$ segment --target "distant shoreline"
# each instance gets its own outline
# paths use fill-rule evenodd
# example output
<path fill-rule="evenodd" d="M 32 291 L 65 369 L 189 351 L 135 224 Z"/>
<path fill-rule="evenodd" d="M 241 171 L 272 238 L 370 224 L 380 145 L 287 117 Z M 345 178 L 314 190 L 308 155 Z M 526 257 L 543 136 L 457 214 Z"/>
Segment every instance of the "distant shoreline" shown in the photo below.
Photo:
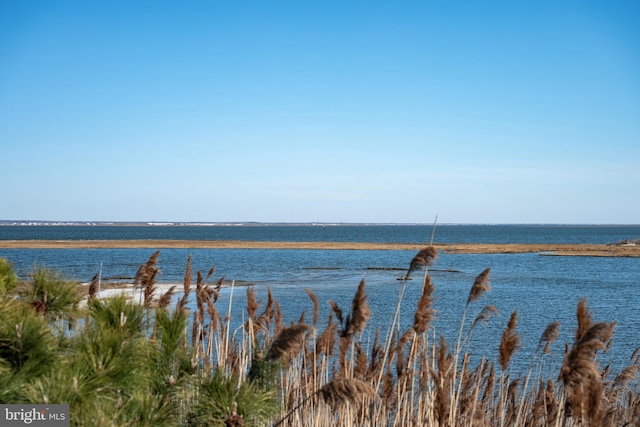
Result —
<path fill-rule="evenodd" d="M 7 249 L 84 249 L 105 248 L 174 249 L 277 249 L 324 250 L 420 250 L 426 246 L 422 244 L 394 243 L 350 242 L 329 242 L 325 241 L 301 242 L 218 240 L 165 240 L 0 240 L 0 248 Z M 446 253 L 469 254 L 496 254 L 539 253 L 544 255 L 567 256 L 630 257 L 640 257 L 640 245 L 568 244 L 471 244 L 439 244 L 433 245 L 440 251 Z"/>
<path fill-rule="evenodd" d="M 0 220 L 0 226 L 16 226 L 20 227 L 43 226 L 63 227 L 68 226 L 106 227 L 111 226 L 160 227 L 179 227 L 183 226 L 200 227 L 239 227 L 274 226 L 314 226 L 318 227 L 349 226 L 422 226 L 433 227 L 434 223 L 386 223 L 364 222 L 360 223 L 354 222 L 260 222 L 250 221 L 226 221 L 216 222 L 196 221 L 192 222 L 184 221 L 57 221 L 23 220 Z M 594 223 L 438 223 L 435 227 L 460 226 L 516 226 L 539 227 L 640 227 L 640 224 Z"/>

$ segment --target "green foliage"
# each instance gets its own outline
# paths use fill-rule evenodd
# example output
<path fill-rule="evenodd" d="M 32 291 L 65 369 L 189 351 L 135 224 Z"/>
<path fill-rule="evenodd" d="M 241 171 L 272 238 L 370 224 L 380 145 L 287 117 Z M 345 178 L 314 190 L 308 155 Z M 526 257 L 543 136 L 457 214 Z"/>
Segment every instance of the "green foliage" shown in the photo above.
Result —
<path fill-rule="evenodd" d="M 59 358 L 57 350 L 57 340 L 51 333 L 48 322 L 30 307 L 15 298 L 9 305 L 5 300 L 0 305 L 0 403 L 15 403 L 19 401 L 23 401 L 22 392 L 24 385 L 46 374 L 53 369 Z"/>
<path fill-rule="evenodd" d="M 252 359 L 250 369 L 248 375 L 248 379 L 258 387 L 264 390 L 268 390 L 277 386 L 277 374 L 283 367 L 281 361 L 277 360 L 266 359 L 263 357 L 257 357 L 257 356 Z"/>
<path fill-rule="evenodd" d="M 77 307 L 81 297 L 76 291 L 76 284 L 68 281 L 63 278 L 61 274 L 53 270 L 40 267 L 35 270 L 31 284 L 25 295 L 25 301 L 31 303 L 36 310 L 43 313 L 50 318 L 55 319 L 72 319 L 76 313 Z"/>
<path fill-rule="evenodd" d="M 235 412 L 244 418 L 244 426 L 258 426 L 270 422 L 279 413 L 279 404 L 274 390 L 263 390 L 253 383 L 245 381 L 238 385 L 237 379 L 228 377 L 216 372 L 212 376 L 202 378 L 199 384 L 197 402 L 192 406 L 193 417 L 196 421 L 195 425 L 202 426 L 224 426 L 226 420 Z"/>
<path fill-rule="evenodd" d="M 159 399 L 156 396 L 144 391 L 144 389 L 136 388 L 121 405 L 116 413 L 115 424 L 121 426 L 127 426 L 136 427 L 140 426 L 149 427 L 155 427 L 172 426 L 176 424 L 173 415 L 173 409 L 167 400 Z"/>
<path fill-rule="evenodd" d="M 116 330 L 121 331 L 127 336 L 141 335 L 143 332 L 143 322 L 145 314 L 145 310 L 142 306 L 127 301 L 125 295 L 119 295 L 103 301 L 94 298 L 89 304 L 89 312 L 97 330 Z"/>
<path fill-rule="evenodd" d="M 0 359 L 15 373 L 20 371 L 37 376 L 51 368 L 56 360 L 55 350 L 56 346 L 56 338 L 51 334 L 48 322 L 42 317 L 37 315 L 32 308 L 16 301 L 15 306 L 4 306 L 0 318 Z"/>
<path fill-rule="evenodd" d="M 0 258 L 0 294 L 6 293 L 11 291 L 19 284 L 17 274 L 13 271 L 13 264 L 9 262 L 4 258 Z"/>
<path fill-rule="evenodd" d="M 157 330 L 156 337 L 156 346 L 155 357 L 156 373 L 155 378 L 157 382 L 155 386 L 155 390 L 160 393 L 169 393 L 169 388 L 177 384 L 182 383 L 186 375 L 194 374 L 195 370 L 191 362 L 191 352 L 187 349 L 185 332 L 187 327 L 188 313 L 181 311 L 168 312 L 165 310 L 156 310 L 155 325 Z"/>

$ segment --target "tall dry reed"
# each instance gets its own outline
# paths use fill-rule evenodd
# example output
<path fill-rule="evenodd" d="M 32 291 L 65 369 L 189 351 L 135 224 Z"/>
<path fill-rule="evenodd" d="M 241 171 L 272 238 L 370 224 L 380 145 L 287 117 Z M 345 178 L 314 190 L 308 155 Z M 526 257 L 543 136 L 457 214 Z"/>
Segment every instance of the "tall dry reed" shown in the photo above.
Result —
<path fill-rule="evenodd" d="M 272 420 L 273 425 L 288 426 L 424 426 L 491 426 L 495 425 L 536 426 L 592 426 L 633 424 L 640 414 L 640 395 L 638 382 L 640 351 L 633 355 L 628 366 L 612 377 L 598 364 L 599 357 L 612 342 L 615 323 L 595 322 L 584 299 L 577 303 L 575 338 L 562 358 L 560 370 L 554 377 L 547 377 L 540 364 L 549 363 L 555 356 L 550 350 L 552 343 L 559 339 L 559 323 L 552 321 L 542 333 L 528 371 L 522 372 L 512 366 L 522 344 L 517 332 L 518 310 L 512 313 L 499 343 L 486 343 L 498 347 L 498 359 L 492 360 L 468 352 L 468 343 L 479 325 L 492 321 L 499 309 L 492 305 L 477 308 L 476 303 L 491 289 L 489 282 L 490 268 L 485 269 L 474 280 L 467 298 L 460 301 L 463 312 L 457 340 L 452 348 L 432 325 L 437 313 L 434 304 L 435 285 L 427 270 L 437 258 L 437 252 L 431 246 L 419 252 L 411 261 L 398 294 L 398 304 L 386 335 L 378 329 L 372 332 L 368 324 L 374 313 L 369 305 L 364 279 L 357 287 L 348 314 L 334 301 L 328 300 L 329 315 L 324 323 L 319 321 L 320 303 L 314 293 L 305 289 L 313 307 L 312 324 L 306 323 L 304 313 L 287 313 L 287 318 L 300 318 L 299 322 L 286 326 L 282 324 L 283 313 L 278 302 L 267 289 L 267 303 L 261 308 L 256 288 L 247 288 L 246 308 L 239 330 L 231 331 L 230 307 L 226 316 L 220 316 L 216 300 L 216 285 L 207 285 L 205 276 L 198 272 L 192 326 L 193 367 L 210 375 L 214 370 L 233 377 L 237 387 L 246 382 L 274 388 L 280 403 L 280 414 Z M 420 297 L 415 301 L 413 321 L 404 330 L 398 319 L 403 293 L 410 277 L 423 268 L 424 272 Z M 184 282 L 184 295 L 190 294 L 190 257 Z M 175 307 L 179 311 L 189 309 L 183 297 Z M 169 309 L 162 297 L 157 309 Z M 467 310 L 478 313 L 466 322 Z"/>

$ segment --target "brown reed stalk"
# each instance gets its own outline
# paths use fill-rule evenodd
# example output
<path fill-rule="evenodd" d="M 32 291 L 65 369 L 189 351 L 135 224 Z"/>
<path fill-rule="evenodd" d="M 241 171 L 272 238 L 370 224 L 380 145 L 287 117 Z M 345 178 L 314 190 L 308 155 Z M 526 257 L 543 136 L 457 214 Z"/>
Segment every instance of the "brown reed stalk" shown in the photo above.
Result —
<path fill-rule="evenodd" d="M 88 299 L 89 303 L 91 301 L 96 297 L 98 290 L 99 279 L 100 273 L 96 273 L 93 277 L 89 285 L 88 292 Z"/>
<path fill-rule="evenodd" d="M 355 365 L 353 370 L 353 374 L 354 378 L 358 378 L 362 379 L 365 378 L 366 373 L 368 365 L 368 358 L 366 353 L 363 349 L 361 343 L 356 343 L 355 346 L 356 356 L 355 361 Z"/>
<path fill-rule="evenodd" d="M 398 401 L 397 396 L 394 378 L 392 371 L 390 367 L 386 367 L 382 376 L 381 397 L 383 406 L 386 408 L 387 412 L 393 413 L 396 410 Z"/>
<path fill-rule="evenodd" d="M 626 387 L 631 381 L 636 379 L 640 370 L 640 365 L 629 365 L 621 370 L 615 378 L 613 382 L 612 387 L 616 389 L 622 389 Z"/>
<path fill-rule="evenodd" d="M 255 289 L 252 287 L 247 287 L 246 294 L 247 304 L 246 302 L 247 312 L 247 316 L 248 318 L 245 324 L 245 329 L 248 333 L 251 341 L 255 340 L 255 331 L 257 319 L 257 311 L 259 307 L 259 304 L 257 300 L 257 295 Z"/>
<path fill-rule="evenodd" d="M 436 355 L 437 369 L 431 369 L 431 375 L 435 383 L 436 393 L 434 405 L 436 417 L 440 426 L 450 425 L 451 397 L 451 388 L 453 383 L 452 379 L 455 368 L 452 364 L 452 356 L 447 347 L 444 337 L 440 335 L 440 343 L 436 350 Z"/>
<path fill-rule="evenodd" d="M 343 313 L 342 311 L 336 302 L 332 300 L 328 300 L 328 302 L 339 323 L 342 325 L 344 324 Z"/>
<path fill-rule="evenodd" d="M 350 317 L 348 316 L 344 330 L 344 334 L 347 336 L 351 336 L 363 332 L 371 314 L 370 308 L 367 302 L 368 297 L 365 291 L 365 280 L 362 279 L 352 301 Z"/>
<path fill-rule="evenodd" d="M 405 357 L 404 350 L 402 345 L 398 345 L 396 349 L 396 377 L 398 382 L 402 382 L 402 380 L 406 373 L 407 363 L 407 358 Z"/>
<path fill-rule="evenodd" d="M 458 399 L 458 414 L 459 420 L 474 426 L 484 425 L 484 412 L 478 409 L 478 398 L 482 384 L 489 368 L 489 362 L 483 358 L 474 369 L 470 369 L 470 364 L 471 354 L 466 352 L 463 358 L 460 379 L 460 396 Z"/>
<path fill-rule="evenodd" d="M 428 329 L 436 311 L 431 308 L 432 300 L 432 294 L 434 290 L 434 287 L 430 276 L 426 276 L 421 296 L 418 302 L 417 308 L 414 314 L 413 330 L 418 334 L 422 334 Z"/>
<path fill-rule="evenodd" d="M 640 364 L 640 347 L 639 347 L 635 349 L 630 358 L 631 362 L 635 364 Z"/>
<path fill-rule="evenodd" d="M 543 353 L 550 353 L 550 344 L 557 339 L 559 335 L 559 322 L 553 322 L 548 324 L 540 338 L 535 352 L 534 353 L 528 370 L 525 379 L 520 403 L 517 415 L 516 424 L 520 423 L 521 417 L 525 416 L 525 405 L 527 405 L 527 401 L 525 400 L 528 396 L 528 387 L 530 378 L 538 352 L 545 342 Z M 534 404 L 535 402 L 535 395 L 534 397 Z"/>
<path fill-rule="evenodd" d="M 485 270 L 476 277 L 470 291 L 469 296 L 467 302 L 467 306 L 472 302 L 478 299 L 486 292 L 490 291 L 490 285 L 489 280 L 490 268 L 486 268 Z"/>
<path fill-rule="evenodd" d="M 220 315 L 215 305 L 215 300 L 210 296 L 212 295 L 209 291 L 208 287 L 204 287 L 202 291 L 202 298 L 206 306 L 207 313 L 209 317 L 210 322 L 211 336 L 218 327 L 221 321 Z"/>
<path fill-rule="evenodd" d="M 540 379 L 531 410 L 526 424 L 531 425 L 540 425 L 539 420 L 544 420 L 546 412 L 545 403 L 545 385 L 544 380 Z"/>
<path fill-rule="evenodd" d="M 157 269 L 149 278 L 144 287 L 144 308 L 150 308 L 153 302 L 154 295 L 157 288 L 155 284 L 156 274 L 157 276 Z"/>
<path fill-rule="evenodd" d="M 266 359 L 274 361 L 277 360 L 289 361 L 299 353 L 303 345 L 306 333 L 312 329 L 309 325 L 303 324 L 295 324 L 295 325 L 283 328 L 274 339 L 267 354 Z"/>
<path fill-rule="evenodd" d="M 144 300 L 143 304 L 145 308 L 149 308 L 153 300 L 153 296 L 156 289 L 155 283 L 156 277 L 159 272 L 159 270 L 156 265 L 160 251 L 158 250 L 151 255 L 145 264 L 141 265 L 135 275 L 133 284 L 135 288 L 140 288 L 143 290 Z"/>
<path fill-rule="evenodd" d="M 281 307 L 278 301 L 274 299 L 273 310 L 273 316 L 275 327 L 275 332 L 276 334 L 280 332 L 283 328 L 282 323 L 283 316 Z"/>
<path fill-rule="evenodd" d="M 459 419 L 467 419 L 471 410 L 471 399 L 472 397 L 470 392 L 472 380 L 472 372 L 469 368 L 470 353 L 465 353 L 462 358 L 460 371 L 459 396 L 457 400 L 458 402 L 458 415 Z"/>
<path fill-rule="evenodd" d="M 313 305 L 313 326 L 316 327 L 319 319 L 319 303 L 317 297 L 310 288 L 305 288 L 305 291 L 311 300 Z"/>
<path fill-rule="evenodd" d="M 332 356 L 334 352 L 336 335 L 337 333 L 337 324 L 333 322 L 333 316 L 330 312 L 327 325 L 321 334 L 316 341 L 316 352 L 319 356 L 324 354 L 328 357 Z"/>
<path fill-rule="evenodd" d="M 552 380 L 548 380 L 547 383 L 544 395 L 544 400 L 545 410 L 544 414 L 546 426 L 556 425 L 560 413 L 559 409 L 560 407 L 558 402 L 556 398 L 556 394 L 554 389 L 554 385 Z"/>
<path fill-rule="evenodd" d="M 480 394 L 489 379 L 487 373 L 493 366 L 493 364 L 483 356 L 474 371 L 471 383 L 471 398 L 470 421 L 471 425 L 480 427 L 486 424 L 485 420 L 486 412 L 481 404 Z"/>
<path fill-rule="evenodd" d="M 343 376 L 350 376 L 350 373 L 348 369 L 347 359 L 347 355 L 349 351 L 350 345 L 352 342 L 352 336 L 346 335 L 341 333 L 339 337 L 338 352 L 338 375 Z"/>
<path fill-rule="evenodd" d="M 358 379 L 352 378 L 334 377 L 333 379 L 305 398 L 295 406 L 289 405 L 292 409 L 285 415 L 272 425 L 277 427 L 287 420 L 299 409 L 310 400 L 318 396 L 335 412 L 340 410 L 345 404 L 356 405 L 377 398 L 375 391 L 370 385 L 363 381 Z"/>
<path fill-rule="evenodd" d="M 191 261 L 192 257 L 190 254 L 187 259 L 187 264 L 185 269 L 185 273 L 183 281 L 183 295 L 179 302 L 177 303 L 176 310 L 181 311 L 186 311 L 187 304 L 190 292 L 192 278 Z"/>
<path fill-rule="evenodd" d="M 199 271 L 197 272 L 196 295 L 196 301 L 198 310 L 197 314 L 199 319 L 200 324 L 203 325 L 205 320 L 204 293 L 204 279 L 201 272 Z"/>
<path fill-rule="evenodd" d="M 385 364 L 387 359 L 391 360 L 391 345 L 394 339 L 396 324 L 399 330 L 399 319 L 401 308 L 401 306 L 408 281 L 412 272 L 423 267 L 424 267 L 424 274 L 423 287 L 424 287 L 427 277 L 428 266 L 434 262 L 437 256 L 437 252 L 433 246 L 430 246 L 418 252 L 411 262 L 408 271 L 403 280 L 401 289 L 399 293 L 393 320 L 389 326 L 389 330 L 387 336 L 386 345 L 382 363 Z M 377 390 L 382 379 L 383 373 L 381 369 L 376 385 L 376 390 Z"/>
<path fill-rule="evenodd" d="M 577 317 L 578 325 L 576 329 L 575 340 L 579 341 L 584 335 L 594 324 L 592 314 L 587 307 L 585 298 L 579 300 L 577 308 Z"/>
<path fill-rule="evenodd" d="M 560 377 L 565 387 L 566 397 L 565 412 L 579 422 L 588 423 L 592 425 L 600 425 L 604 416 L 602 401 L 603 388 L 602 379 L 602 374 L 599 369 L 596 356 L 599 351 L 605 349 L 613 334 L 615 323 L 602 322 L 593 324 L 592 318 L 584 300 L 580 300 L 577 311 L 578 325 L 576 332 L 576 338 L 562 365 Z M 585 330 L 585 325 L 591 326 Z"/>
<path fill-rule="evenodd" d="M 204 323 L 205 319 L 205 312 L 202 288 L 203 288 L 203 278 L 202 273 L 198 270 L 197 275 L 196 292 L 195 290 L 197 311 L 193 316 L 192 329 L 192 346 L 194 349 L 199 348 L 199 344 L 201 340 L 202 336 Z"/>
<path fill-rule="evenodd" d="M 494 394 L 495 388 L 495 363 L 492 362 L 490 365 L 490 369 L 489 373 L 486 378 L 486 384 L 484 388 L 481 400 L 481 409 L 484 413 L 488 411 L 488 404 L 491 400 Z"/>
<path fill-rule="evenodd" d="M 492 305 L 485 306 L 474 320 L 471 325 L 468 335 L 470 335 L 473 330 L 478 324 L 482 324 L 486 325 L 491 318 L 495 316 L 499 313 L 498 309 Z"/>
<path fill-rule="evenodd" d="M 510 360 L 517 349 L 520 348 L 520 338 L 515 331 L 518 319 L 517 310 L 511 314 L 511 315 L 506 328 L 503 333 L 499 348 L 499 361 L 502 372 L 506 371 Z"/>
<path fill-rule="evenodd" d="M 437 250 L 432 246 L 428 246 L 417 253 L 412 260 L 410 264 L 409 268 L 405 277 L 408 281 L 412 272 L 425 268 L 434 264 L 438 256 Z"/>
<path fill-rule="evenodd" d="M 174 295 L 176 286 L 171 286 L 166 292 L 162 294 L 158 300 L 158 308 L 161 309 L 166 309 L 171 302 L 172 299 Z"/>
<path fill-rule="evenodd" d="M 507 396 L 506 419 L 506 425 L 511 426 L 517 424 L 517 408 L 518 406 L 516 402 L 521 379 L 517 378 L 510 382 L 507 389 Z"/>
<path fill-rule="evenodd" d="M 470 291 L 468 299 L 462 314 L 453 360 L 454 369 L 451 378 L 450 390 L 454 393 L 451 400 L 448 422 L 451 423 L 456 419 L 456 413 L 458 406 L 458 400 L 460 389 L 456 388 L 458 371 L 457 372 L 458 361 L 464 345 L 471 336 L 471 328 L 468 332 L 463 343 L 462 338 L 468 310 L 470 303 L 480 298 L 486 292 L 490 291 L 489 278 L 490 268 L 487 268 L 476 277 Z"/>
<path fill-rule="evenodd" d="M 274 301 L 270 287 L 267 291 L 267 303 L 264 310 L 261 314 L 256 321 L 256 324 L 260 326 L 261 329 L 267 332 L 269 331 L 271 323 L 274 317 Z"/>
<path fill-rule="evenodd" d="M 547 325 L 539 341 L 538 347 L 545 343 L 544 350 L 543 348 L 543 353 L 547 354 L 551 352 L 550 349 L 551 343 L 557 340 L 559 336 L 559 332 L 560 322 L 552 322 Z"/>
<path fill-rule="evenodd" d="M 380 330 L 378 327 L 376 331 L 373 344 L 372 343 L 369 358 L 369 364 L 367 368 L 366 376 L 367 380 L 371 380 L 379 375 L 384 368 L 383 356 L 385 351 L 384 345 L 379 342 L 380 338 Z"/>

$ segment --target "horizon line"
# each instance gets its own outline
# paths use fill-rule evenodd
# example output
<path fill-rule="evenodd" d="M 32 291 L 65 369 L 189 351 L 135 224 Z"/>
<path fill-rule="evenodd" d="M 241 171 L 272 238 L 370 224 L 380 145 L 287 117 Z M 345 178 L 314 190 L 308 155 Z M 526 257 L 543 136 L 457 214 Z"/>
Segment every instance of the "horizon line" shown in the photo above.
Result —
<path fill-rule="evenodd" d="M 122 220 L 118 221 L 100 220 L 93 221 L 79 220 L 28 220 L 0 220 L 0 225 L 11 226 L 103 226 L 113 225 L 149 226 L 298 226 L 302 225 L 307 226 L 373 226 L 377 225 L 388 226 L 434 226 L 433 222 L 368 222 L 318 221 L 166 221 Z M 448 222 L 434 224 L 437 226 L 470 226 L 474 225 L 483 226 L 497 226 L 501 225 L 512 226 L 599 226 L 640 226 L 638 223 L 598 223 L 538 222 L 493 222 L 489 223 L 481 222 Z"/>

